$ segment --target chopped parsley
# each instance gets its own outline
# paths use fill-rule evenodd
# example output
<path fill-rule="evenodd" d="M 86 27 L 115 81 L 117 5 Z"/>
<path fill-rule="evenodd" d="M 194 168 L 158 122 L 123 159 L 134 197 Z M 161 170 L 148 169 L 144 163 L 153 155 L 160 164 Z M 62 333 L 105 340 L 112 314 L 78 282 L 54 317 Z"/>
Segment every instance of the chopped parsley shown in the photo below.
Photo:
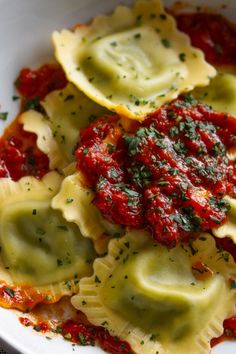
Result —
<path fill-rule="evenodd" d="M 180 53 L 179 56 L 179 58 L 181 62 L 185 62 L 186 60 L 186 54 L 184 53 Z"/>
<path fill-rule="evenodd" d="M 67 332 L 69 333 L 66 333 L 63 337 L 67 340 L 71 340 L 72 338 L 72 337 L 71 333 Z"/>
<path fill-rule="evenodd" d="M 136 39 L 140 39 L 141 38 L 141 34 L 139 33 L 138 33 L 134 35 L 135 40 Z"/>
<path fill-rule="evenodd" d="M 231 280 L 231 289 L 236 289 L 236 280 Z"/>
<path fill-rule="evenodd" d="M 66 102 L 74 99 L 74 95 L 73 94 L 69 94 L 71 95 L 66 96 L 64 100 L 64 102 Z"/>
<path fill-rule="evenodd" d="M 214 156 L 221 156 L 225 154 L 225 149 L 224 145 L 220 142 L 217 142 L 213 147 L 211 151 Z"/>
<path fill-rule="evenodd" d="M 165 48 L 170 48 L 171 46 L 171 44 L 169 40 L 165 38 L 161 40 L 162 43 Z"/>
<path fill-rule="evenodd" d="M 59 225 L 56 227 L 64 231 L 68 231 L 68 227 L 65 225 Z"/>
<path fill-rule="evenodd" d="M 101 281 L 97 275 L 95 275 L 95 283 L 101 283 Z"/>
<path fill-rule="evenodd" d="M 4 290 L 12 299 L 15 295 L 15 294 L 14 290 L 8 287 L 5 287 Z"/>
<path fill-rule="evenodd" d="M 80 345 L 85 346 L 89 344 L 87 340 L 86 336 L 80 333 L 78 333 L 78 338 L 80 342 Z"/>
<path fill-rule="evenodd" d="M 88 154 L 89 150 L 88 148 L 84 148 L 83 150 L 83 154 L 86 155 Z"/>
<path fill-rule="evenodd" d="M 5 121 L 6 121 L 8 116 L 8 112 L 0 112 L 0 120 Z"/>
<path fill-rule="evenodd" d="M 41 112 L 42 112 L 42 108 L 40 104 L 39 98 L 36 95 L 35 97 L 29 100 L 27 100 L 24 106 L 24 110 L 26 111 L 31 110 L 35 110 Z"/>
<path fill-rule="evenodd" d="M 164 20 L 168 19 L 167 18 L 166 14 L 162 13 L 164 14 L 160 14 L 160 19 Z"/>
<path fill-rule="evenodd" d="M 215 224 L 220 225 L 221 224 L 221 220 L 218 219 L 212 216 L 210 216 L 210 218 Z"/>
<path fill-rule="evenodd" d="M 188 151 L 184 143 L 179 140 L 177 140 L 173 145 L 174 150 L 179 154 L 184 154 Z"/>
<path fill-rule="evenodd" d="M 57 264 L 58 266 L 62 266 L 63 265 L 63 261 L 61 259 L 57 259 Z"/>
<path fill-rule="evenodd" d="M 72 198 L 67 198 L 66 200 L 66 204 L 70 204 L 73 203 L 74 199 Z"/>
<path fill-rule="evenodd" d="M 36 234 L 41 235 L 45 235 L 46 233 L 47 232 L 43 229 L 39 227 L 36 229 Z"/>
<path fill-rule="evenodd" d="M 20 97 L 15 95 L 13 95 L 12 98 L 13 101 L 16 101 L 20 99 Z"/>
<path fill-rule="evenodd" d="M 36 332 L 40 332 L 41 331 L 41 327 L 38 325 L 34 325 L 33 328 Z"/>

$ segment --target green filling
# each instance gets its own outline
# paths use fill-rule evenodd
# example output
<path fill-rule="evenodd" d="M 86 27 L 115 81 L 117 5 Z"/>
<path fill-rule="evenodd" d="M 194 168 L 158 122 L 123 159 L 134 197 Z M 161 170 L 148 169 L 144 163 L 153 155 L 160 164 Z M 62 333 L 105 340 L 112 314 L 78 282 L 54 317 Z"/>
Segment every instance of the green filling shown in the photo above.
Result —
<path fill-rule="evenodd" d="M 212 79 L 209 86 L 202 88 L 198 88 L 193 91 L 193 96 L 200 101 L 209 105 L 215 110 L 221 112 L 225 112 L 236 116 L 236 76 L 232 74 L 228 73 L 219 73 L 216 77 Z"/>
<path fill-rule="evenodd" d="M 179 83 L 181 75 L 185 75 L 184 65 L 180 60 L 174 49 L 163 44 L 159 34 L 153 29 L 145 25 L 144 27 L 136 29 L 128 29 L 125 31 L 115 33 L 90 43 L 80 55 L 81 70 L 84 72 L 89 82 L 104 94 L 109 99 L 122 99 L 126 101 L 128 92 L 130 103 L 140 106 L 144 106 L 152 103 L 149 99 L 154 98 L 155 94 L 160 95 L 164 94 L 170 90 L 170 87 Z M 156 47 L 156 52 L 153 52 L 153 42 Z M 170 43 L 166 41 L 163 43 Z"/>
<path fill-rule="evenodd" d="M 142 328 L 145 332 L 150 333 L 158 340 L 180 340 L 191 333 L 199 331 L 212 314 L 217 300 L 217 294 L 222 284 L 220 276 L 216 275 L 204 282 L 196 280 L 192 273 L 192 269 L 189 258 L 185 251 L 180 247 L 169 250 L 161 246 L 154 247 L 150 245 L 135 255 L 130 255 L 127 262 L 118 264 L 111 278 L 105 283 L 103 291 L 103 298 L 106 305 L 130 322 L 135 326 Z"/>
<path fill-rule="evenodd" d="M 53 210 L 48 201 L 24 201 L 26 202 L 16 203 L 6 207 L 2 213 L 1 222 L 1 238 L 2 258 L 5 266 L 9 271 L 14 281 L 17 283 L 40 285 L 53 283 L 88 275 L 91 273 L 91 263 L 95 257 L 95 253 L 91 241 L 82 237 L 76 224 L 66 222 L 59 211 Z"/>

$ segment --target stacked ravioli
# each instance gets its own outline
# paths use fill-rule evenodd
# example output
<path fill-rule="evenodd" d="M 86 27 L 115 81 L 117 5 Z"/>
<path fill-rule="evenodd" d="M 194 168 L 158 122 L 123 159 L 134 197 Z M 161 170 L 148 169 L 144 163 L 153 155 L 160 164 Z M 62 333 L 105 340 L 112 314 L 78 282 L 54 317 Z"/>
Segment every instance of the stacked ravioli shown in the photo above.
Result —
<path fill-rule="evenodd" d="M 108 329 L 110 333 L 130 343 L 135 353 L 184 354 L 202 354 L 210 352 L 210 340 L 222 334 L 224 319 L 234 314 L 235 294 L 231 282 L 236 276 L 236 267 L 232 258 L 227 252 L 218 250 L 211 235 L 203 234 L 190 245 L 182 244 L 170 250 L 154 242 L 146 230 L 128 230 L 105 220 L 93 204 L 94 192 L 86 186 L 83 175 L 75 167 L 74 151 L 79 140 L 80 130 L 88 124 L 91 116 L 95 118 L 105 114 L 119 114 L 128 125 L 130 119 L 141 120 L 163 104 L 172 100 L 182 93 L 194 90 L 195 96 L 215 109 L 236 115 L 236 80 L 233 74 L 217 74 L 215 69 L 205 61 L 202 52 L 192 47 L 188 37 L 177 30 L 174 19 L 166 13 L 160 0 L 140 0 L 131 8 L 120 6 L 110 16 L 97 16 L 89 26 L 78 26 L 72 31 L 66 30 L 52 34 L 56 57 L 66 73 L 69 83 L 64 89 L 50 93 L 41 103 L 45 111 L 45 115 L 32 110 L 22 114 L 20 118 L 25 130 L 37 134 L 37 146 L 49 159 L 51 172 L 40 181 L 28 176 L 16 182 L 5 179 L 0 180 L 1 254 L 1 277 L 8 284 L 27 285 L 56 300 L 65 295 L 73 295 L 72 304 L 78 309 L 85 313 L 91 323 Z M 230 198 L 231 209 L 227 223 L 212 232 L 217 237 L 230 236 L 236 243 L 236 201 Z"/>

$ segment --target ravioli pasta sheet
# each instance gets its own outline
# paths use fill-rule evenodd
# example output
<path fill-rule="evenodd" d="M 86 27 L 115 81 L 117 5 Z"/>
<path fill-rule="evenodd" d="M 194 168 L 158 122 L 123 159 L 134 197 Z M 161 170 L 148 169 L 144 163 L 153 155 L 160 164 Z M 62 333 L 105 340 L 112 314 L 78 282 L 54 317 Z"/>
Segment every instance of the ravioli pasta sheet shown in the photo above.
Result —
<path fill-rule="evenodd" d="M 108 255 L 104 258 L 97 259 L 94 264 L 94 276 L 81 280 L 79 294 L 72 298 L 72 304 L 78 309 L 84 312 L 92 323 L 96 325 L 104 325 L 113 334 L 129 342 L 136 353 L 144 353 L 199 354 L 210 353 L 210 338 L 219 336 L 223 330 L 223 320 L 234 313 L 235 290 L 230 289 L 229 279 L 234 278 L 236 274 L 236 268 L 231 256 L 229 256 L 227 263 L 217 249 L 213 239 L 210 235 L 204 234 L 190 246 L 182 245 L 170 250 L 160 245 L 153 244 L 147 232 L 143 231 L 130 231 L 122 238 L 110 242 Z"/>
<path fill-rule="evenodd" d="M 54 198 L 52 202 L 52 208 L 61 210 L 65 219 L 70 222 L 74 222 L 79 226 L 81 234 L 85 237 L 94 240 L 96 250 L 100 255 L 107 251 L 107 244 L 111 236 L 117 234 L 122 234 L 123 230 L 120 226 L 111 224 L 107 221 L 104 220 L 99 211 L 92 203 L 95 194 L 83 183 L 83 176 L 79 173 L 74 173 L 76 174 L 66 177 L 63 181 L 59 193 Z"/>
<path fill-rule="evenodd" d="M 64 30 L 60 33 L 56 32 L 53 35 L 53 40 L 56 58 L 62 66 L 69 81 L 73 83 L 95 102 L 126 117 L 137 119 L 142 119 L 147 114 L 153 111 L 162 104 L 175 98 L 182 92 L 190 91 L 196 86 L 201 86 L 209 84 L 209 77 L 214 77 L 216 73 L 215 69 L 205 61 L 202 52 L 190 46 L 189 38 L 177 30 L 174 19 L 165 12 L 160 0 L 138 0 L 132 9 L 120 5 L 111 16 L 97 16 L 89 26 L 77 26 L 74 31 Z"/>
<path fill-rule="evenodd" d="M 75 160 L 74 151 L 79 140 L 79 130 L 88 124 L 90 119 L 93 119 L 108 112 L 108 111 L 91 100 L 71 84 L 69 83 L 64 89 L 53 91 L 45 97 L 45 98 L 41 103 L 45 110 L 46 115 L 44 115 L 32 110 L 24 113 L 20 116 L 20 122 L 24 125 L 24 130 L 37 134 L 37 144 L 40 150 L 46 154 L 49 158 L 51 170 L 56 168 L 61 170 Z"/>
<path fill-rule="evenodd" d="M 193 92 L 193 96 L 201 102 L 207 104 L 215 110 L 215 111 L 224 112 L 233 116 L 236 117 L 236 78 L 235 74 L 224 72 L 219 72 L 216 77 L 211 80 L 209 85 L 205 87 L 195 89 Z M 234 148 L 232 151 L 228 151 L 228 157 L 232 160 L 236 161 L 236 151 Z"/>
<path fill-rule="evenodd" d="M 236 75 L 229 73 L 225 73 L 219 72 L 216 77 L 211 80 L 209 85 L 205 87 L 194 89 L 193 94 L 198 100 L 207 104 L 211 106 L 215 110 L 221 112 L 225 112 L 230 114 L 236 117 Z"/>
<path fill-rule="evenodd" d="M 40 151 L 41 151 L 47 155 L 49 159 L 49 165 L 51 169 L 59 168 L 67 166 L 67 159 L 61 151 L 60 146 L 54 137 L 47 118 L 46 116 L 40 113 L 33 110 L 25 112 L 21 115 L 19 119 L 22 124 L 25 131 L 37 134 L 37 145 Z"/>
<path fill-rule="evenodd" d="M 228 196 L 227 200 L 229 203 L 230 207 L 230 211 L 229 211 L 227 220 L 224 224 L 219 227 L 214 229 L 213 232 L 214 236 L 221 238 L 228 237 L 232 239 L 235 244 L 236 244 L 236 199 L 230 198 Z"/>
<path fill-rule="evenodd" d="M 40 181 L 32 177 L 25 177 L 16 182 L 6 178 L 0 180 L 0 240 L 1 248 L 0 271 L 0 280 L 10 285 L 21 285 L 29 287 L 33 287 L 41 293 L 49 294 L 52 297 L 59 298 L 64 295 L 70 295 L 78 291 L 78 282 L 81 277 L 91 274 L 91 264 L 96 256 L 92 242 L 82 237 L 77 226 L 64 220 L 60 212 L 52 209 L 50 205 L 52 197 L 58 192 L 62 177 L 55 172 L 51 172 Z"/>

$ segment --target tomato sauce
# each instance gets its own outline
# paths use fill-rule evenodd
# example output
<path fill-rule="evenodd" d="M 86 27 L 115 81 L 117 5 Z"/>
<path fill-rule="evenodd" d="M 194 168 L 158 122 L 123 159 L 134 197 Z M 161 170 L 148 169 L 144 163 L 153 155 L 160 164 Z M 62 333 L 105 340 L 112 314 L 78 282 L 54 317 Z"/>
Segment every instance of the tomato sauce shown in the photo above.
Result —
<path fill-rule="evenodd" d="M 96 344 L 109 353 L 116 354 L 132 354 L 134 353 L 128 343 L 124 341 L 119 340 L 119 338 L 110 335 L 107 329 L 103 327 L 97 327 L 90 325 L 86 325 L 81 323 L 77 323 L 74 321 L 70 320 L 61 325 L 62 330 L 62 334 L 65 338 L 70 340 L 75 343 L 79 343 L 81 345 L 94 345 Z"/>
<path fill-rule="evenodd" d="M 49 323 L 40 321 L 36 324 L 31 320 L 28 318 L 24 317 L 20 317 L 19 319 L 20 323 L 26 327 L 30 327 L 31 325 L 35 331 L 45 333 L 49 331 L 50 329 Z"/>
<path fill-rule="evenodd" d="M 0 177 L 11 177 L 15 181 L 19 180 L 22 177 L 30 175 L 38 178 L 42 178 L 49 170 L 49 162 L 48 157 L 39 150 L 36 145 L 36 135 L 32 133 L 29 133 L 23 130 L 22 125 L 16 121 L 9 127 L 8 127 L 3 136 L 0 140 Z"/>
<path fill-rule="evenodd" d="M 38 69 L 33 70 L 29 68 L 25 68 L 21 70 L 17 79 L 15 82 L 15 86 L 23 99 L 23 110 L 36 109 L 34 108 L 41 110 L 42 108 L 40 105 L 39 101 L 43 99 L 46 95 L 52 91 L 64 88 L 67 84 L 67 80 L 63 71 L 61 67 L 57 64 L 45 64 Z"/>
<path fill-rule="evenodd" d="M 34 314 L 31 318 L 21 316 L 19 320 L 21 324 L 27 327 L 32 327 L 35 331 L 40 332 L 47 334 L 58 334 L 63 336 L 63 338 L 75 344 L 86 346 L 92 346 L 97 345 L 109 353 L 114 354 L 134 354 L 130 346 L 127 342 L 121 340 L 117 337 L 115 337 L 109 334 L 108 330 L 103 327 L 99 326 L 95 326 L 91 325 L 85 316 L 79 311 L 71 315 L 73 319 L 66 320 L 61 322 L 56 319 L 57 317 L 54 312 L 54 320 L 52 321 L 45 318 L 42 319 L 41 317 Z M 60 310 L 60 303 L 58 308 Z"/>
<path fill-rule="evenodd" d="M 213 111 L 209 107 L 199 103 L 189 95 L 186 95 L 162 107 L 150 116 L 132 132 L 124 132 L 120 126 L 117 117 L 102 117 L 89 124 L 81 133 L 81 139 L 76 154 L 78 167 L 86 176 L 89 186 L 93 188 L 96 194 L 94 203 L 100 210 L 105 218 L 114 223 L 139 228 L 146 227 L 150 228 L 155 239 L 169 247 L 175 246 L 178 242 L 187 240 L 195 234 L 209 230 L 220 225 L 226 221 L 228 206 L 223 197 L 227 195 L 235 196 L 236 178 L 236 170 L 233 162 L 228 160 L 226 150 L 235 149 L 236 121 L 234 117 Z"/>
<path fill-rule="evenodd" d="M 48 157 L 39 150 L 36 145 L 36 135 L 32 133 L 26 132 L 22 129 L 22 125 L 17 120 L 6 129 L 5 133 L 1 139 L 0 137 L 0 177 L 10 177 L 16 181 L 25 176 L 30 175 L 41 179 L 49 170 L 49 162 Z M 28 68 L 22 69 L 16 81 L 16 86 L 22 98 L 22 111 L 26 111 L 30 109 L 35 109 L 41 112 L 44 111 L 39 101 L 42 99 L 51 91 L 65 87 L 67 81 L 64 73 L 60 66 L 56 64 L 46 64 L 36 70 L 33 70 Z"/>
<path fill-rule="evenodd" d="M 220 343 L 225 340 L 235 340 L 236 338 L 236 316 L 232 316 L 231 318 L 225 320 L 223 324 L 224 328 L 224 332 L 223 335 L 218 338 L 216 338 L 212 339 L 211 344 L 212 347 Z"/>
<path fill-rule="evenodd" d="M 194 13 L 192 14 L 184 14 L 175 16 L 176 18 L 179 29 L 189 35 L 192 43 L 196 47 L 202 50 L 205 54 L 207 62 L 217 66 L 236 66 L 236 26 L 228 21 L 222 16 L 217 14 L 199 13 Z"/>
<path fill-rule="evenodd" d="M 31 287 L 27 286 L 15 286 L 11 285 L 11 286 L 7 285 L 6 283 L 1 281 L 0 284 L 0 306 L 5 308 L 16 309 L 21 310 L 19 311 L 27 312 L 33 309 L 37 304 L 41 303 L 50 304 L 58 301 L 58 298 L 52 297 L 48 294 L 42 293 Z"/>
<path fill-rule="evenodd" d="M 216 244 L 219 249 L 222 249 L 228 252 L 233 256 L 235 262 L 236 264 L 236 245 L 233 241 L 232 239 L 225 237 L 227 238 L 215 238 Z"/>

